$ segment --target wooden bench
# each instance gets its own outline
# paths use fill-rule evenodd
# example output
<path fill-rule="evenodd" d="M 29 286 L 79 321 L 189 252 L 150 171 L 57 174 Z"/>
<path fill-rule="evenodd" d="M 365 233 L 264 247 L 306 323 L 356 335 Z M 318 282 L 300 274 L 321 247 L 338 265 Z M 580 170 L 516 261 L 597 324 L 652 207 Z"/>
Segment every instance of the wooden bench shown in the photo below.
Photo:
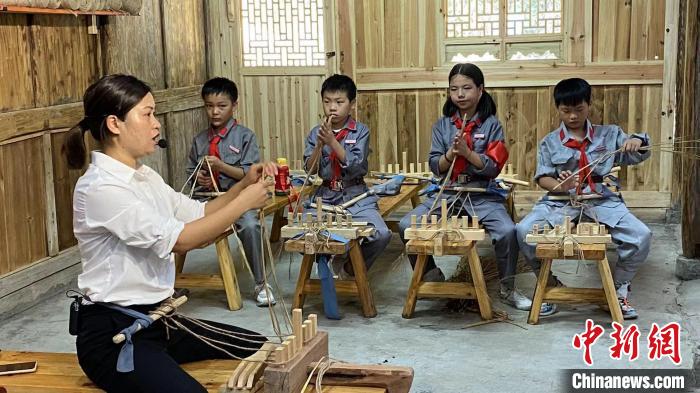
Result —
<path fill-rule="evenodd" d="M 360 301 L 363 315 L 368 318 L 376 317 L 377 313 L 367 275 L 366 267 L 360 246 L 356 240 L 353 240 L 347 245 L 334 241 L 327 242 L 318 253 L 333 255 L 341 255 L 347 252 L 354 271 L 354 280 L 335 280 L 335 286 L 337 295 L 344 295 L 357 296 Z M 304 253 L 293 299 L 293 308 L 303 308 L 306 296 L 310 294 L 321 294 L 320 280 L 310 278 L 316 255 L 305 253 L 305 242 L 302 238 L 295 240 L 288 240 L 285 244 L 285 250 L 289 252 L 299 252 Z M 420 202 L 418 194 L 425 184 L 403 184 L 399 195 L 380 198 L 378 202 L 379 211 L 384 219 L 409 200 L 415 208 Z"/>
<path fill-rule="evenodd" d="M 220 274 L 202 274 L 182 273 L 186 257 L 186 253 L 175 255 L 176 275 L 176 281 L 175 286 L 179 288 L 194 288 L 225 289 L 228 306 L 230 310 L 237 310 L 243 307 L 236 273 L 229 245 L 228 238 L 233 232 L 229 229 L 218 237 L 214 242 L 216 249 Z M 264 215 L 274 214 L 270 239 L 271 243 L 279 240 L 280 228 L 285 224 L 284 211 L 289 204 L 289 198 L 285 196 L 278 196 L 274 195 L 262 210 Z M 305 195 L 313 192 L 314 188 L 306 186 L 303 191 Z M 200 248 L 207 247 L 213 243 L 208 243 Z"/>
<path fill-rule="evenodd" d="M 469 265 L 473 284 L 466 282 L 423 282 L 422 277 L 428 256 L 434 254 L 434 240 L 424 240 L 412 239 L 407 242 L 407 254 L 417 254 L 417 261 L 413 271 L 411 282 L 408 291 L 402 314 L 402 318 L 412 318 L 418 298 L 477 299 L 482 319 L 489 320 L 493 317 L 491 305 L 479 257 L 476 251 L 476 241 L 471 240 L 465 241 L 446 241 L 442 246 L 441 255 L 466 255 Z"/>
<path fill-rule="evenodd" d="M 606 254 L 606 244 L 579 244 L 576 255 L 566 257 L 564 247 L 558 244 L 538 244 L 536 250 L 536 257 L 541 259 L 541 267 L 537 282 L 531 310 L 528 319 L 528 324 L 538 324 L 540 310 L 542 302 L 565 303 L 590 303 L 608 306 L 611 314 L 612 320 L 621 324 L 623 323 L 623 319 Z M 547 282 L 553 259 L 596 260 L 601 278 L 603 289 L 592 288 L 548 287 Z"/>
<path fill-rule="evenodd" d="M 4 376 L 0 376 L 0 393 L 42 393 L 46 392 L 69 393 L 93 393 L 102 392 L 83 373 L 78 363 L 77 355 L 70 353 L 15 352 L 5 351 L 0 351 L 0 364 L 5 363 L 33 361 L 38 361 L 37 371 L 33 373 Z M 207 360 L 183 365 L 183 369 L 195 378 L 211 393 L 219 392 L 222 386 L 226 383 L 238 364 L 239 360 Z M 335 386 L 324 386 L 323 393 L 387 393 L 384 388 Z M 314 391 L 312 387 L 308 387 L 305 393 L 310 393 Z"/>

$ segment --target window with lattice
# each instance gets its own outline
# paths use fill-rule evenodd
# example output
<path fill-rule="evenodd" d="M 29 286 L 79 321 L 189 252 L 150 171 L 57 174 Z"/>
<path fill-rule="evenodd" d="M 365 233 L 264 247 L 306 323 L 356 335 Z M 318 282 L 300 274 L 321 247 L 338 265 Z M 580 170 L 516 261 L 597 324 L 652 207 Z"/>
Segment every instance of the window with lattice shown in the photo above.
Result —
<path fill-rule="evenodd" d="M 444 40 L 445 60 L 450 63 L 487 61 L 561 59 L 562 27 L 562 0 L 444 0 L 445 31 Z"/>
<path fill-rule="evenodd" d="M 241 0 L 243 55 L 243 67 L 313 67 L 326 65 L 326 59 L 324 45 L 324 25 L 323 0 Z"/>

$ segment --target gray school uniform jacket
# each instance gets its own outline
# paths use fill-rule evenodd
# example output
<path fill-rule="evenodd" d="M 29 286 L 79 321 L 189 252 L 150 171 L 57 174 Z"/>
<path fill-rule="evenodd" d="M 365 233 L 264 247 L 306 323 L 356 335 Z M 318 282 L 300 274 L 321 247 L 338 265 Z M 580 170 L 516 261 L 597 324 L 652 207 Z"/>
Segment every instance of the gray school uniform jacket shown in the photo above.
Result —
<path fill-rule="evenodd" d="M 588 200 L 587 204 L 592 206 L 596 212 L 598 220 L 607 225 L 614 226 L 628 211 L 621 197 L 611 192 L 599 181 L 616 165 L 635 165 L 649 158 L 651 152 L 648 150 L 635 152 L 611 154 L 596 165 L 592 166 L 592 177 L 598 178 L 594 185 L 596 190 L 591 190 L 589 185 L 585 184 L 582 188 L 582 193 L 600 193 L 604 198 Z M 581 155 L 578 149 L 571 148 L 563 145 L 572 138 L 563 121 L 560 127 L 546 135 L 540 143 L 537 158 L 538 165 L 534 178 L 535 183 L 540 177 L 547 176 L 557 179 L 562 171 L 575 171 L 579 169 L 579 162 Z M 642 140 L 642 146 L 646 146 L 650 143 L 648 134 L 644 133 L 626 134 L 618 125 L 592 125 L 587 119 L 586 124 L 587 133 L 586 137 L 590 142 L 585 151 L 590 163 L 619 149 L 630 136 Z M 570 203 L 566 201 L 550 201 L 546 195 L 537 204 L 543 203 L 553 207 L 560 207 Z M 575 194 L 575 189 L 570 191 Z"/>
<path fill-rule="evenodd" d="M 222 161 L 229 165 L 242 168 L 246 173 L 252 164 L 256 163 L 260 160 L 259 149 L 254 132 L 248 128 L 239 124 L 232 117 L 227 124 L 225 132 L 218 144 L 219 153 Z M 200 132 L 193 138 L 192 145 L 188 158 L 188 162 L 186 167 L 187 177 L 191 175 L 200 160 L 209 153 L 209 144 L 215 133 L 209 128 Z M 226 191 L 236 184 L 236 180 L 220 172 L 219 179 L 220 191 Z"/>
<path fill-rule="evenodd" d="M 344 127 L 350 131 L 340 143 L 345 148 L 346 156 L 345 162 L 341 164 L 341 176 L 343 183 L 352 184 L 360 181 L 368 172 L 369 136 L 369 128 L 364 124 L 349 117 Z M 363 183 L 346 186 L 342 191 L 336 191 L 324 186 L 319 188 L 317 196 L 322 197 L 325 203 L 340 204 L 349 200 L 358 195 L 367 191 L 368 187 Z M 323 180 L 332 180 L 333 170 L 330 155 L 333 149 L 324 145 L 320 159 L 318 174 Z M 308 170 L 311 164 L 309 161 L 317 143 L 320 127 L 318 124 L 309 132 L 304 153 L 305 166 Z M 378 200 L 378 196 L 370 196 L 357 203 L 361 206 L 370 205 Z"/>
<path fill-rule="evenodd" d="M 470 163 L 461 174 L 466 176 L 466 180 L 458 183 L 474 187 L 486 188 L 493 185 L 494 180 L 499 174 L 508 157 L 508 153 L 505 145 L 504 132 L 499 120 L 493 114 L 472 130 L 473 149 L 480 157 L 485 166 L 480 170 Z M 451 117 L 441 117 L 432 127 L 432 143 L 429 155 L 429 163 L 431 171 L 442 180 L 447 173 L 439 171 L 439 160 L 452 146 L 455 136 L 459 131 L 455 123 L 458 118 L 456 115 Z M 470 193 L 471 204 L 493 203 L 502 204 L 504 200 L 503 196 L 489 193 Z M 447 200 L 451 203 L 456 192 L 446 190 L 443 194 L 451 197 Z M 470 121 L 476 120 L 476 114 Z M 428 197 L 434 197 L 433 193 Z"/>

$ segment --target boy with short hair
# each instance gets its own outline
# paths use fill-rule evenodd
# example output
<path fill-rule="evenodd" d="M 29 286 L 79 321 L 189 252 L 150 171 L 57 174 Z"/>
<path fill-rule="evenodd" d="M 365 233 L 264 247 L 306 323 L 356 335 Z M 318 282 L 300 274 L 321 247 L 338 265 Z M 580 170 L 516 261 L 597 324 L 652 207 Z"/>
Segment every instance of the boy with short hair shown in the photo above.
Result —
<path fill-rule="evenodd" d="M 349 76 L 334 74 L 322 83 L 321 94 L 325 116 L 325 120 L 309 132 L 304 153 L 305 167 L 309 175 L 318 174 L 323 180 L 323 184 L 318 190 L 316 196 L 322 197 L 324 205 L 340 205 L 369 190 L 363 178 L 368 173 L 369 129 L 366 125 L 356 121 L 350 114 L 354 108 L 357 91 L 356 85 Z M 377 196 L 368 196 L 346 209 L 352 214 L 353 220 L 367 222 L 375 228 L 375 234 L 363 240 L 361 247 L 367 270 L 387 245 L 391 237 L 391 232 L 378 211 Z M 336 274 L 342 277 L 352 275 L 352 269 L 348 260 L 335 258 L 333 265 Z"/>
<path fill-rule="evenodd" d="M 613 275 L 619 301 L 624 319 L 636 319 L 638 314 L 628 301 L 631 281 L 649 253 L 651 233 L 647 226 L 630 213 L 621 197 L 607 188 L 603 183 L 603 177 L 609 174 L 614 165 L 635 165 L 650 157 L 650 150 L 639 151 L 641 147 L 650 145 L 647 133 L 627 135 L 618 125 L 593 125 L 589 119 L 591 99 L 591 86 L 584 80 L 577 77 L 560 81 L 554 89 L 554 98 L 561 122 L 560 127 L 546 135 L 540 143 L 535 181 L 548 192 L 534 207 L 532 212 L 520 221 L 516 226 L 520 248 L 535 272 L 539 273 L 540 263 L 535 257 L 535 246 L 524 241 L 533 224 L 553 226 L 561 224 L 567 215 L 575 220 L 586 219 L 604 224 L 608 227 L 613 240 L 617 245 L 618 260 Z M 587 195 L 591 199 L 582 200 L 579 207 L 573 207 L 570 200 L 549 200 L 549 196 L 554 194 L 570 195 L 572 199 L 578 195 Z M 556 305 L 544 303 L 540 315 L 550 315 L 556 311 Z M 620 149 L 618 153 L 607 157 L 594 165 L 588 164 Z M 556 277 L 549 276 L 550 285 L 562 285 Z M 571 176 L 576 170 L 580 170 L 577 176 Z"/>
<path fill-rule="evenodd" d="M 238 91 L 234 82 L 226 78 L 217 77 L 209 80 L 203 86 L 201 94 L 209 121 L 209 127 L 196 135 L 193 139 L 186 169 L 187 175 L 191 176 L 202 157 L 206 159 L 196 176 L 196 182 L 199 187 L 210 191 L 214 191 L 213 178 L 218 188 L 222 192 L 226 191 L 244 177 L 251 166 L 260 160 L 259 149 L 254 131 L 238 123 L 234 116 L 238 103 Z M 246 256 L 252 269 L 256 284 L 254 293 L 257 305 L 262 307 L 276 304 L 269 285 L 266 292 L 264 285 L 263 264 L 264 259 L 261 253 L 260 226 L 256 211 L 248 211 L 235 224 L 241 239 Z"/>

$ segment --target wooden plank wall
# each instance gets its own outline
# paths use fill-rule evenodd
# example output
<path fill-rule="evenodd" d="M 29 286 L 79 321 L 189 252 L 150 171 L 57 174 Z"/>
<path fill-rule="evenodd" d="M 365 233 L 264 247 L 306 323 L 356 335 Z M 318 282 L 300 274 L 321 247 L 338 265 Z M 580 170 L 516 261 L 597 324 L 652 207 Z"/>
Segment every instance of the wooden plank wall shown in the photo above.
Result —
<path fill-rule="evenodd" d="M 184 181 L 184 162 L 193 134 L 207 126 L 199 91 L 208 74 L 205 28 L 205 9 L 202 0 L 144 0 L 144 6 L 140 17 L 101 17 L 100 35 L 87 34 L 88 18 L 83 16 L 0 14 L 0 47 L 4 48 L 0 60 L 0 182 L 0 265 L 0 277 L 58 253 L 76 244 L 72 232 L 72 191 L 81 171 L 68 169 L 60 150 L 67 130 L 82 118 L 82 95 L 87 86 L 104 74 L 119 73 L 132 74 L 147 82 L 155 91 L 158 118 L 162 124 L 161 133 L 169 140 L 171 148 L 162 150 L 144 160 L 178 189 Z"/>
<path fill-rule="evenodd" d="M 666 67 L 664 42 L 670 39 L 665 29 L 672 33 L 674 19 L 665 20 L 665 12 L 672 6 L 653 0 L 575 0 L 564 2 L 563 66 L 553 66 L 544 62 L 482 63 L 487 89 L 497 102 L 499 118 L 505 128 L 512 161 L 517 172 L 525 178 L 531 178 L 535 171 L 537 142 L 558 124 L 558 117 L 551 98 L 553 85 L 562 78 L 585 75 L 594 82 L 592 121 L 599 123 L 619 124 L 627 132 L 646 131 L 654 141 L 668 140 L 673 134 L 672 122 L 662 127 L 664 116 L 672 116 L 665 100 L 674 102 L 662 88 L 661 80 Z M 347 27 L 338 22 L 339 36 L 349 35 L 357 45 L 339 42 L 346 59 L 340 63 L 345 73 L 349 66 L 359 82 L 358 119 L 369 124 L 372 131 L 371 167 L 398 162 L 402 151 L 407 151 L 411 161 L 425 161 L 430 147 L 431 125 L 440 115 L 446 95 L 448 65 L 439 64 L 442 54 L 442 15 L 437 2 L 379 0 L 361 0 L 352 2 L 340 1 L 339 16 L 352 15 L 355 21 Z M 635 207 L 654 210 L 648 217 L 663 218 L 665 209 L 670 207 L 672 163 L 668 154 L 653 154 L 651 159 L 641 165 L 623 169 L 620 182 L 631 193 Z M 523 208 L 532 203 L 533 187 L 521 189 L 516 198 Z M 566 70 L 573 64 L 579 65 L 576 69 Z M 656 75 L 648 79 L 650 71 Z M 611 78 L 614 72 L 620 77 Z"/>

